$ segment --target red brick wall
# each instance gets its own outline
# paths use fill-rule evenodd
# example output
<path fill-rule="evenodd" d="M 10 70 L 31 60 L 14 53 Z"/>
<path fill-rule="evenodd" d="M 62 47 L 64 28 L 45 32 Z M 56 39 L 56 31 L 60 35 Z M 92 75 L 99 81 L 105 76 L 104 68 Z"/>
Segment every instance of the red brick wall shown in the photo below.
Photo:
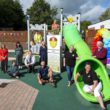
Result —
<path fill-rule="evenodd" d="M 15 49 L 16 42 L 19 41 L 22 45 L 24 49 L 27 49 L 27 31 L 0 31 L 0 42 L 4 44 L 6 44 L 7 48 L 10 49 Z"/>

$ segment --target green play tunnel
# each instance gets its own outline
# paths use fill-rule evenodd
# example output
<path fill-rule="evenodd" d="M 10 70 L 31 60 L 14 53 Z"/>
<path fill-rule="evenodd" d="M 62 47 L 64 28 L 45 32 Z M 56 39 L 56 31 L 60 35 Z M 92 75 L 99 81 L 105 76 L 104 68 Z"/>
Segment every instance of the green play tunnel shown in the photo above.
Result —
<path fill-rule="evenodd" d="M 103 90 L 102 91 L 104 95 L 104 101 L 106 101 L 110 100 L 110 92 L 109 94 L 110 88 L 110 82 L 107 71 L 106 70 L 104 66 L 100 61 L 95 58 L 92 57 L 92 55 L 91 51 L 87 45 L 82 39 L 80 34 L 75 25 L 71 24 L 67 24 L 69 25 L 64 26 L 63 31 L 64 38 L 67 45 L 69 48 L 72 44 L 74 46 L 78 55 L 79 59 L 76 64 L 76 65 L 74 69 L 74 78 L 76 74 L 76 73 L 80 71 L 83 67 L 84 69 L 84 65 L 86 61 L 89 61 L 90 62 L 92 67 L 95 71 L 102 82 L 103 86 Z M 81 77 L 77 80 L 79 80 L 77 84 L 76 85 L 79 92 L 86 100 L 93 102 L 97 102 L 96 98 L 93 96 L 84 92 L 83 89 L 84 84 L 81 78 Z"/>

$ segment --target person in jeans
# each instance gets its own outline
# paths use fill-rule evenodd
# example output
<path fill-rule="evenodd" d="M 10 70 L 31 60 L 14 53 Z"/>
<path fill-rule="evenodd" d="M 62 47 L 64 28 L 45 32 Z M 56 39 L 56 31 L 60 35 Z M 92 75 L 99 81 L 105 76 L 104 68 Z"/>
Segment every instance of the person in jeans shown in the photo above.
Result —
<path fill-rule="evenodd" d="M 66 68 L 68 75 L 68 86 L 70 86 L 72 82 L 72 79 L 74 67 L 76 62 L 77 56 L 77 55 L 73 46 L 70 46 L 69 51 L 66 51 L 64 55 L 64 64 L 66 67 Z"/>
<path fill-rule="evenodd" d="M 85 65 L 84 69 L 83 69 L 76 74 L 75 79 L 75 83 L 77 83 L 79 75 L 80 77 L 81 75 L 84 82 L 84 87 L 83 88 L 84 92 L 89 93 L 95 96 L 97 99 L 100 105 L 101 109 L 102 110 L 106 110 L 105 106 L 104 105 L 103 99 L 101 93 L 102 88 L 102 84 L 100 80 L 94 70 L 92 70 L 90 62 L 86 62 Z"/>
<path fill-rule="evenodd" d="M 17 66 L 16 61 L 12 61 L 12 65 L 10 69 L 7 73 L 8 75 L 15 78 L 19 78 L 20 75 L 18 65 Z"/>
<path fill-rule="evenodd" d="M 17 42 L 16 45 L 15 53 L 16 59 L 16 64 L 18 65 L 19 69 L 22 69 L 22 64 L 23 52 L 23 48 L 21 44 L 19 43 L 21 42 Z"/>
<path fill-rule="evenodd" d="M 32 72 L 36 72 L 34 71 L 35 61 L 35 57 L 30 50 L 27 55 L 26 56 L 26 57 L 24 61 L 25 66 L 28 68 L 28 72 L 31 73 Z"/>

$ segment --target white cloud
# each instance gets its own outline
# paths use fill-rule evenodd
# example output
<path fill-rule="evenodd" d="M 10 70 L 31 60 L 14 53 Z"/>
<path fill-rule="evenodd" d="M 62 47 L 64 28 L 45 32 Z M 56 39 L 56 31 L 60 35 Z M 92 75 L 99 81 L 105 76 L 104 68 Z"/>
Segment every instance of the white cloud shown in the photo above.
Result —
<path fill-rule="evenodd" d="M 49 3 L 50 3 L 51 6 L 56 6 L 54 7 L 58 8 L 58 13 L 60 13 L 60 8 L 64 8 L 64 13 L 65 15 L 69 15 L 71 14 L 73 15 L 80 12 L 82 17 L 81 16 L 82 20 L 97 20 L 97 19 L 102 13 L 105 9 L 102 7 L 101 8 L 101 4 L 105 1 L 103 0 L 45 0 Z M 21 3 L 25 12 L 26 12 L 26 9 L 30 7 L 32 4 L 34 0 L 20 0 Z"/>
<path fill-rule="evenodd" d="M 82 14 L 81 19 L 84 20 L 88 20 L 93 21 L 97 19 L 98 19 L 98 18 L 105 10 L 105 8 L 104 8 L 99 5 L 98 5 L 93 8 Z"/>

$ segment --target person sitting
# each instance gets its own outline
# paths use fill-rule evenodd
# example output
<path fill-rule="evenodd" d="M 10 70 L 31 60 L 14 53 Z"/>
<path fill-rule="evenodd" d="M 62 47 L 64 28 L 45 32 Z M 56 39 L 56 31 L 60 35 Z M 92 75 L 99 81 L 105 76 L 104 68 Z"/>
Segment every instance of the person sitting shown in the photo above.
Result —
<path fill-rule="evenodd" d="M 93 54 L 94 58 L 95 57 L 99 60 L 105 65 L 106 65 L 107 61 L 107 49 L 103 47 L 103 43 L 100 41 L 97 42 L 97 47 L 94 53 Z"/>
<path fill-rule="evenodd" d="M 19 78 L 20 74 L 19 72 L 18 65 L 17 66 L 15 59 L 13 62 L 12 60 L 12 65 L 10 69 L 7 73 L 8 75 L 15 78 Z"/>
<path fill-rule="evenodd" d="M 77 83 L 79 75 L 80 77 L 81 75 L 84 82 L 84 87 L 83 88 L 84 92 L 89 93 L 95 96 L 97 99 L 100 105 L 101 109 L 102 110 L 106 110 L 105 106 L 104 105 L 103 99 L 101 93 L 102 88 L 102 84 L 99 79 L 94 70 L 91 69 L 91 65 L 90 62 L 86 62 L 85 67 L 85 68 L 77 73 L 75 77 L 75 83 Z"/>
<path fill-rule="evenodd" d="M 43 85 L 45 83 L 50 82 L 54 87 L 55 85 L 53 78 L 53 73 L 52 69 L 47 66 L 46 67 L 45 61 L 41 61 L 41 66 L 38 71 L 37 78 L 39 84 Z"/>
<path fill-rule="evenodd" d="M 30 51 L 29 51 L 25 58 L 24 63 L 27 68 L 28 68 L 28 72 L 31 73 L 32 72 L 36 72 L 34 71 L 35 61 L 35 56 L 31 54 L 33 53 Z"/>

